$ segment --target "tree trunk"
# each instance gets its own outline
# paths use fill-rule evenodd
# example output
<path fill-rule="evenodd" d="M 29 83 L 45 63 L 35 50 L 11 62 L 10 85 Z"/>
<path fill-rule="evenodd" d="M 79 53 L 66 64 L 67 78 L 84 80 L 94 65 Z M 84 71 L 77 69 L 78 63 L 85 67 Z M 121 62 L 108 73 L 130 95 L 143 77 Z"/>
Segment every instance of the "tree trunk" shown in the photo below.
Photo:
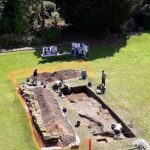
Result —
<path fill-rule="evenodd" d="M 42 19 L 42 23 L 41 28 L 44 28 L 45 26 L 45 21 L 44 8 L 43 1 L 41 1 L 41 7 Z"/>

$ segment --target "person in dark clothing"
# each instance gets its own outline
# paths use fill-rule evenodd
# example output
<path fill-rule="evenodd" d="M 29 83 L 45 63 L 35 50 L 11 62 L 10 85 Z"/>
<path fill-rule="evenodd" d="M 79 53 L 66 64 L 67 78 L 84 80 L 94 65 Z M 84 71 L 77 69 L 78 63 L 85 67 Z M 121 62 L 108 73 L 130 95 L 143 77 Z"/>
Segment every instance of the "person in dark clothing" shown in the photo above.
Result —
<path fill-rule="evenodd" d="M 38 69 L 36 68 L 33 73 L 33 77 L 37 77 L 38 75 Z"/>
<path fill-rule="evenodd" d="M 103 94 L 104 94 L 106 89 L 103 83 L 101 86 L 102 95 Z"/>
<path fill-rule="evenodd" d="M 92 83 L 90 82 L 89 81 L 87 85 L 89 86 L 87 87 L 92 87 Z"/>
<path fill-rule="evenodd" d="M 97 86 L 97 90 L 96 90 L 98 94 L 104 94 L 106 89 L 104 86 L 104 84 L 101 84 Z"/>
<path fill-rule="evenodd" d="M 59 81 L 55 81 L 52 87 L 52 89 L 56 91 L 60 89 L 62 85 L 63 81 L 61 80 L 57 80 Z"/>
<path fill-rule="evenodd" d="M 105 73 L 103 69 L 102 74 L 102 85 L 103 83 L 105 87 L 106 76 L 107 77 L 106 73 Z"/>
<path fill-rule="evenodd" d="M 38 78 L 38 69 L 36 68 L 33 73 L 32 81 L 33 79 L 32 84 L 35 86 L 37 86 Z"/>

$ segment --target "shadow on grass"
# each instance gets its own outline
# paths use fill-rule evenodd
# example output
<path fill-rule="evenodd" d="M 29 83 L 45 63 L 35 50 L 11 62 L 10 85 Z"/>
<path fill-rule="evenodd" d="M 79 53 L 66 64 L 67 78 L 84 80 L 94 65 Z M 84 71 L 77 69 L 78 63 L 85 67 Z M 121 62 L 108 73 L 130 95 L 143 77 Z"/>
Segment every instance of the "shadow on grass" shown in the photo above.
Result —
<path fill-rule="evenodd" d="M 121 37 L 120 41 L 119 41 L 113 45 L 105 46 L 100 46 L 92 45 L 91 43 L 90 48 L 88 55 L 88 60 L 86 61 L 92 61 L 96 59 L 111 57 L 112 57 L 117 53 L 119 53 L 120 49 L 126 46 L 127 42 L 127 36 L 122 38 Z M 57 61 L 58 62 L 69 62 L 75 60 L 73 61 L 77 61 L 81 58 L 74 58 L 74 57 L 70 55 L 65 55 L 67 56 L 54 56 L 45 58 L 41 58 L 41 61 L 40 59 L 39 64 L 43 64 Z M 67 46 L 69 47 L 64 46 L 66 47 L 58 47 L 59 51 L 64 51 L 62 50 L 69 51 L 71 50 L 71 47 Z M 38 50 L 34 53 L 39 59 L 41 56 L 42 50 Z"/>

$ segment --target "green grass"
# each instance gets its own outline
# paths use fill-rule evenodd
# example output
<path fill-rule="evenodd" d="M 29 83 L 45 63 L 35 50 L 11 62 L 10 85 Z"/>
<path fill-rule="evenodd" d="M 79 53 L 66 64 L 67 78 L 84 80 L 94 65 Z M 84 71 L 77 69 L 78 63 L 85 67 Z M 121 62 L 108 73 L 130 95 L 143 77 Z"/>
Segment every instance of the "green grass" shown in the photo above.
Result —
<path fill-rule="evenodd" d="M 150 141 L 150 117 L 149 113 L 150 107 L 149 103 L 150 101 L 150 34 L 148 33 L 142 33 L 144 34 L 131 36 L 128 40 L 123 40 L 122 43 L 115 46 L 99 47 L 92 47 L 90 50 L 89 59 L 87 62 L 93 69 L 95 74 L 95 78 L 89 78 L 96 84 L 100 82 L 101 74 L 101 70 L 105 70 L 108 76 L 106 84 L 107 92 L 102 98 L 107 104 L 113 108 L 116 113 L 127 122 L 133 121 L 134 128 L 135 134 L 139 137 L 144 138 Z M 32 150 L 36 149 L 33 140 L 32 142 L 31 131 L 28 122 L 26 118 L 26 114 L 19 101 L 15 94 L 15 90 L 11 81 L 9 77 L 9 73 L 14 70 L 18 70 L 23 69 L 46 66 L 53 66 L 60 63 L 64 64 L 69 64 L 72 59 L 67 57 L 46 59 L 42 60 L 39 56 L 40 52 L 31 51 L 26 52 L 16 52 L 5 54 L 0 54 L 0 149 L 5 150 L 28 150 Z M 127 143 L 122 142 L 119 144 L 111 144 L 111 149 L 113 150 L 128 149 Z M 102 145 L 100 149 L 110 149 L 110 146 L 106 146 Z"/>

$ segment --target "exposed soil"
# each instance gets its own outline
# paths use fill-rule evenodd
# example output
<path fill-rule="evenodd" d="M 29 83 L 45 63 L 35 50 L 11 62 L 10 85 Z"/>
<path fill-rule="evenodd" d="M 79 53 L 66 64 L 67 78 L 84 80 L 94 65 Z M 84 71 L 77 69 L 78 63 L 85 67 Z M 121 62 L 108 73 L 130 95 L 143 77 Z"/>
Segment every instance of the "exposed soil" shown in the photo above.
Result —
<path fill-rule="evenodd" d="M 89 129 L 90 129 L 92 133 L 97 134 L 101 134 L 99 133 L 111 131 L 111 124 L 115 124 L 116 122 L 116 121 L 111 115 L 107 109 L 103 109 L 101 104 L 97 102 L 94 98 L 90 97 L 84 93 L 73 93 L 70 95 L 65 96 L 67 97 L 67 98 L 72 104 L 75 108 L 79 115 L 83 118 L 84 118 L 84 122 Z"/>
<path fill-rule="evenodd" d="M 46 146 L 59 146 L 63 147 L 67 146 L 76 142 L 76 136 L 75 132 L 70 124 L 63 114 L 61 110 L 60 106 L 58 102 L 55 98 L 53 94 L 51 91 L 42 87 L 32 87 L 26 86 L 26 90 L 22 90 L 22 94 L 26 101 L 32 117 L 33 122 L 37 130 L 41 136 Z"/>
<path fill-rule="evenodd" d="M 30 111 L 32 118 L 34 124 L 36 129 L 42 138 L 46 146 L 56 146 L 65 147 L 71 144 L 76 143 L 76 134 L 71 125 L 62 112 L 60 105 L 54 93 L 49 89 L 44 88 L 43 84 L 37 85 L 32 85 L 30 81 L 20 85 L 19 89 L 21 94 L 24 98 Z M 72 104 L 77 112 L 81 118 L 81 123 L 85 125 L 94 136 L 97 142 L 108 142 L 113 140 L 114 134 L 112 133 L 111 124 L 121 123 L 123 125 L 122 136 L 124 138 L 130 138 L 135 136 L 131 131 L 119 117 L 100 99 L 96 95 L 92 90 L 85 86 L 81 86 L 77 87 L 71 87 L 71 89 L 68 93 L 64 87 L 61 91 Z M 53 81 L 58 80 L 65 80 L 82 77 L 80 71 L 70 70 L 57 71 L 59 72 L 49 73 L 47 72 L 39 74 L 38 81 L 47 81 L 46 84 Z"/>
<path fill-rule="evenodd" d="M 66 146 L 76 141 L 76 138 L 75 133 L 71 126 L 67 120 L 62 114 L 61 109 L 58 102 L 55 99 L 53 94 L 48 90 L 41 88 L 34 88 L 33 91 L 35 95 L 35 99 L 38 101 L 41 112 L 41 114 L 44 126 L 45 126 L 46 132 L 56 136 L 56 135 L 60 138 L 58 141 L 57 145 L 60 146 Z"/>
<path fill-rule="evenodd" d="M 122 131 L 122 135 L 120 136 L 121 140 L 123 138 L 131 138 L 136 136 L 132 133 L 132 132 L 126 125 L 110 108 L 97 96 L 95 94 L 92 90 L 85 86 L 81 86 L 77 87 L 72 87 L 70 93 L 66 93 L 68 92 L 64 90 L 66 89 L 62 89 L 62 91 L 66 97 L 72 104 L 81 118 L 82 123 L 86 125 L 85 126 L 89 128 L 90 132 L 95 136 L 104 138 L 105 137 L 107 141 L 111 141 L 112 138 L 116 138 L 113 136 L 115 136 L 111 128 L 111 126 L 112 124 L 121 123 L 123 127 Z"/>
<path fill-rule="evenodd" d="M 61 80 L 66 80 L 74 78 L 78 78 L 81 77 L 80 71 L 78 71 L 69 69 L 67 70 L 59 71 L 52 73 L 51 73 L 46 72 L 39 74 L 39 80 L 43 81 L 52 82 L 53 81 L 63 79 Z"/>

